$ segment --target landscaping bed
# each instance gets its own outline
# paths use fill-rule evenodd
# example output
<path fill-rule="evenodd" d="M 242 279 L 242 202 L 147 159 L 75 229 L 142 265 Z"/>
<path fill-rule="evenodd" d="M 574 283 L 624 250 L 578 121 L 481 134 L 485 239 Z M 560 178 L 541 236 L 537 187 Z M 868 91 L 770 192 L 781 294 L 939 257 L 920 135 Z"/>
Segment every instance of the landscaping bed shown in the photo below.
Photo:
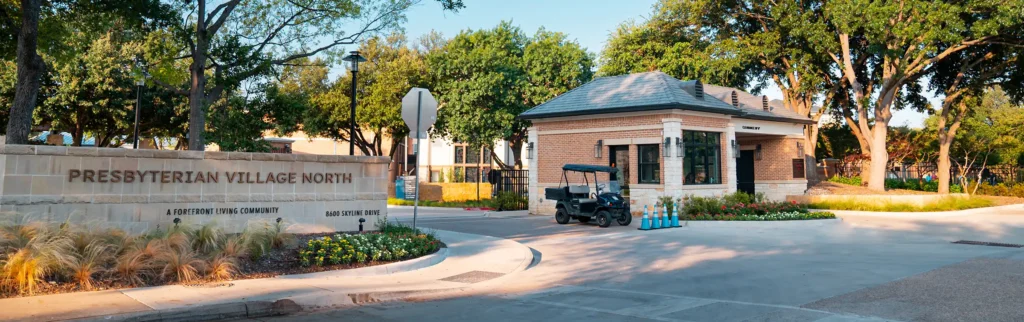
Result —
<path fill-rule="evenodd" d="M 671 212 L 676 204 L 681 204 L 679 211 L 680 220 L 700 221 L 704 220 L 715 221 L 773 221 L 796 220 L 830 219 L 835 218 L 834 214 L 827 212 L 811 212 L 806 206 L 793 202 L 768 201 L 762 193 L 751 195 L 741 192 L 737 192 L 719 197 L 701 197 L 689 196 L 674 201 L 668 198 L 663 198 L 659 201 Z"/>
<path fill-rule="evenodd" d="M 808 207 L 816 209 L 866 211 L 901 212 L 919 212 L 950 211 L 1024 203 L 1024 198 L 991 196 L 987 195 L 966 195 L 942 197 L 934 192 L 895 189 L 882 192 L 874 191 L 864 187 L 832 182 L 821 182 L 809 187 L 808 196 L 849 196 L 838 200 L 820 201 L 806 203 Z M 920 195 L 935 196 L 928 202 L 902 202 L 895 199 L 901 199 L 894 196 Z M 878 200 L 872 196 L 893 196 L 892 201 Z"/>
<path fill-rule="evenodd" d="M 177 226 L 165 231 L 156 231 L 141 235 L 131 235 L 116 229 L 93 230 L 68 224 L 54 225 L 38 223 L 0 225 L 0 298 L 23 296 L 175 284 L 191 285 L 232 280 L 259 278 L 365 267 L 407 260 L 435 253 L 445 245 L 431 235 L 400 224 L 388 223 L 386 219 L 378 222 L 379 232 L 359 234 L 336 233 L 302 234 L 288 233 L 286 223 L 254 225 L 241 234 L 224 234 L 214 223 L 199 227 Z M 317 253 L 325 240 L 347 241 L 350 247 L 324 248 L 322 253 Z"/>

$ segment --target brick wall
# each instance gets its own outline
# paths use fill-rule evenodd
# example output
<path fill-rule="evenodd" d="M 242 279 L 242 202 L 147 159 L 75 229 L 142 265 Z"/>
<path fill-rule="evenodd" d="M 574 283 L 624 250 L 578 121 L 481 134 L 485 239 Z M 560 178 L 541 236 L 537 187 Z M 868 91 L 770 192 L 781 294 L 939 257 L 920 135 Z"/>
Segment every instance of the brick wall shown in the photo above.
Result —
<path fill-rule="evenodd" d="M 560 134 L 545 134 L 541 133 L 538 137 L 537 149 L 538 163 L 538 183 L 558 183 L 562 175 L 561 165 L 572 163 L 577 164 L 585 164 L 605 166 L 609 166 L 609 146 L 603 146 L 601 158 L 594 158 L 594 147 L 598 140 L 633 138 L 661 138 L 661 130 L 652 130 L 645 130 Z M 629 183 L 638 183 L 637 167 L 638 157 L 636 145 L 629 145 L 629 158 L 631 167 Z M 665 180 L 662 173 L 662 181 Z M 659 162 L 663 161 L 660 157 Z"/>
<path fill-rule="evenodd" d="M 725 126 L 726 128 L 729 122 L 729 119 L 698 116 L 693 116 L 687 115 L 681 117 L 682 121 L 682 125 L 684 128 L 688 126 L 695 127 L 701 127 L 722 128 L 724 133 Z M 677 118 L 680 116 L 676 116 Z"/>
<path fill-rule="evenodd" d="M 755 166 L 755 181 L 770 180 L 793 180 L 793 173 L 792 160 L 801 158 L 797 154 L 797 143 L 803 141 L 802 139 L 790 138 L 781 138 L 777 139 L 749 140 L 742 140 L 740 144 L 747 145 L 752 145 L 761 144 L 762 148 L 762 160 L 754 160 Z"/>
<path fill-rule="evenodd" d="M 539 131 L 585 129 L 594 128 L 619 127 L 626 126 L 649 125 L 660 125 L 663 118 L 672 117 L 667 114 L 660 114 L 658 115 L 630 116 L 610 116 L 606 118 L 582 120 L 571 120 L 539 123 L 534 124 Z"/>

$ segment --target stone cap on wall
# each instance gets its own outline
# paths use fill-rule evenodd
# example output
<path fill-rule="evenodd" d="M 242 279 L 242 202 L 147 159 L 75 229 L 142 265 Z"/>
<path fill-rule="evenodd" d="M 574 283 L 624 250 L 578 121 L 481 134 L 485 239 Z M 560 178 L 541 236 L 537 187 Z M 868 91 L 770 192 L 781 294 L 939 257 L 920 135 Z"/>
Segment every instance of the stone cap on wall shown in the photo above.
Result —
<path fill-rule="evenodd" d="M 121 157 L 144 158 L 171 159 L 210 160 L 238 160 L 261 161 L 295 161 L 333 163 L 390 163 L 390 158 L 385 156 L 318 155 L 305 154 L 262 153 L 240 152 L 201 151 L 110 148 L 53 146 L 43 145 L 20 145 L 0 144 L 0 154 L 15 155 L 43 155 L 66 156 L 99 157 Z"/>

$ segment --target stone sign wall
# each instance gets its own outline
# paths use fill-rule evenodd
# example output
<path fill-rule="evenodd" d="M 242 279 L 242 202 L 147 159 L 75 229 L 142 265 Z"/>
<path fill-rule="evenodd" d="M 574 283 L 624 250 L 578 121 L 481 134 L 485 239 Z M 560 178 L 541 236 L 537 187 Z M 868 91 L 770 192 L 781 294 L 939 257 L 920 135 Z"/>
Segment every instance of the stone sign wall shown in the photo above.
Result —
<path fill-rule="evenodd" d="M 292 230 L 305 232 L 356 231 L 362 217 L 365 230 L 374 230 L 377 219 L 386 214 L 388 157 L 384 157 L 154 150 L 18 145 L 0 145 L 0 211 L 3 217 L 54 222 L 70 222 L 102 227 L 118 227 L 135 233 L 170 227 L 176 218 L 187 224 L 201 224 L 214 221 L 230 232 L 237 232 L 254 223 L 275 221 L 278 217 L 290 224 Z"/>

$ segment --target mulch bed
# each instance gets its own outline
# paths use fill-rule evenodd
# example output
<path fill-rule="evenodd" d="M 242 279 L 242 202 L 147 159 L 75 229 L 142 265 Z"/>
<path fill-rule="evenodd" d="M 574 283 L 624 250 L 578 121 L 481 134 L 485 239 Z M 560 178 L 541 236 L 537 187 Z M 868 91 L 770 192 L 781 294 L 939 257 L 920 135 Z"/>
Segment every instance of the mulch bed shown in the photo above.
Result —
<path fill-rule="evenodd" d="M 273 250 L 260 259 L 255 261 L 248 258 L 239 259 L 238 264 L 239 273 L 230 280 L 217 280 L 205 279 L 182 284 L 188 286 L 201 286 L 207 284 L 213 284 L 228 283 L 232 280 L 267 278 L 279 276 L 359 268 L 393 263 L 399 261 L 375 261 L 359 264 L 348 264 L 302 267 L 298 265 L 298 250 L 301 245 L 305 245 L 311 240 L 326 236 L 332 236 L 343 232 L 331 233 L 295 234 L 293 242 L 287 247 Z M 32 296 L 80 292 L 86 291 L 76 284 L 54 281 L 47 281 L 37 285 Z M 142 287 L 179 284 L 177 283 L 156 283 L 148 285 L 132 286 L 121 282 L 102 279 L 97 279 L 93 284 L 93 291 L 115 290 Z M 0 299 L 22 297 L 21 294 L 0 292 Z M 448 247 L 441 241 L 438 250 Z M 420 256 L 427 256 L 437 251 Z"/>

